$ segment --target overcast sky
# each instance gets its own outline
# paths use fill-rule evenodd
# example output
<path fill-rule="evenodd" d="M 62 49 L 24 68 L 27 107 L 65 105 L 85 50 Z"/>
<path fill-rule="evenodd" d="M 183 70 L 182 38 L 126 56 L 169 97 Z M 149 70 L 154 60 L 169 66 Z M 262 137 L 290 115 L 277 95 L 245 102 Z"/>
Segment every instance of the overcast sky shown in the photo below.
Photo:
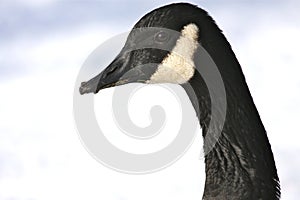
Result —
<path fill-rule="evenodd" d="M 1 1 L 0 6 L 0 174 L 0 200 L 86 199 L 129 200 L 147 199 L 200 199 L 203 193 L 204 175 L 203 160 L 198 159 L 201 148 L 201 135 L 200 131 L 191 148 L 178 162 L 164 170 L 153 174 L 136 176 L 118 173 L 101 165 L 85 150 L 77 134 L 73 119 L 72 102 L 74 88 L 77 75 L 86 58 L 103 42 L 115 35 L 130 30 L 137 20 L 146 13 L 159 6 L 173 1 L 81 1 L 31 0 L 26 2 L 20 1 Z M 300 108 L 300 64 L 299 60 L 300 44 L 300 4 L 298 0 L 278 1 L 223 1 L 195 1 L 191 2 L 207 10 L 224 32 L 242 66 L 252 95 L 268 133 L 276 161 L 284 199 L 295 200 L 300 196 L 299 120 Z M 112 88 L 97 94 L 97 100 L 105 105 L 98 104 L 99 110 L 105 109 L 111 100 Z M 149 96 L 139 99 L 145 102 L 152 98 Z M 141 113 L 133 113 L 133 118 L 139 118 Z M 102 112 L 110 116 L 109 110 Z"/>

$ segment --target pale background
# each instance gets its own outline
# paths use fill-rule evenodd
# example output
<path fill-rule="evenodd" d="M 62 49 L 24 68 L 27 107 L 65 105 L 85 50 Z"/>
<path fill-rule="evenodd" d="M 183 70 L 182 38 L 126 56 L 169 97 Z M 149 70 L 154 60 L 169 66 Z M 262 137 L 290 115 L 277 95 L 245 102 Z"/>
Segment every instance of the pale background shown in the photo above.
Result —
<path fill-rule="evenodd" d="M 91 157 L 82 145 L 76 131 L 73 119 L 72 102 L 75 80 L 82 64 L 90 53 L 104 41 L 117 34 L 129 30 L 139 18 L 149 11 L 173 1 L 65 1 L 47 0 L 41 1 L 32 0 L 28 1 L 0 1 L 0 185 L 0 200 L 104 199 L 108 200 L 201 199 L 204 181 L 203 160 L 198 160 L 201 149 L 201 135 L 200 131 L 190 150 L 178 162 L 166 169 L 157 173 L 139 176 L 118 173 L 101 165 Z M 282 199 L 297 200 L 300 195 L 299 119 L 300 109 L 300 64 L 298 55 L 300 51 L 300 4 L 298 0 L 272 1 L 233 0 L 229 1 L 192 1 L 206 10 L 213 16 L 231 44 L 242 66 L 250 89 L 267 131 L 274 153 L 282 188 Z M 130 104 L 132 119 L 143 119 L 136 123 L 143 125 L 148 123 L 147 118 L 148 114 L 133 111 L 141 109 L 140 101 L 151 102 L 151 92 L 145 97 L 138 96 L 139 100 Z M 108 107 L 113 89 L 109 89 L 98 94 L 97 98 L 103 102 L 102 108 Z M 98 101 L 98 108 L 103 116 L 111 117 L 110 110 L 102 111 Z M 169 95 L 161 96 L 169 99 Z M 122 144 L 122 140 L 115 143 Z M 115 126 L 112 121 L 111 127 Z"/>

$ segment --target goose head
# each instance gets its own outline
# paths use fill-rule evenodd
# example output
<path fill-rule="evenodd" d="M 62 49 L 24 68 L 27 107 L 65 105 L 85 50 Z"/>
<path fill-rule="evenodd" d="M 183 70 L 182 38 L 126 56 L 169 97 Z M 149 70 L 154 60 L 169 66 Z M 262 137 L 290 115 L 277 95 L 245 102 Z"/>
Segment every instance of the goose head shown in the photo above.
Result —
<path fill-rule="evenodd" d="M 81 94 L 90 93 L 96 93 L 100 90 L 105 88 L 122 85 L 135 82 L 150 84 L 161 83 L 166 83 L 183 84 L 188 82 L 195 74 L 195 68 L 194 55 L 202 40 L 209 40 L 206 34 L 200 34 L 204 31 L 202 27 L 211 28 L 207 26 L 198 18 L 205 18 L 209 17 L 202 8 L 199 16 L 199 8 L 193 5 L 183 4 L 174 4 L 154 10 L 143 17 L 137 22 L 131 31 L 123 48 L 113 61 L 100 74 L 88 81 L 81 84 L 80 91 Z"/>

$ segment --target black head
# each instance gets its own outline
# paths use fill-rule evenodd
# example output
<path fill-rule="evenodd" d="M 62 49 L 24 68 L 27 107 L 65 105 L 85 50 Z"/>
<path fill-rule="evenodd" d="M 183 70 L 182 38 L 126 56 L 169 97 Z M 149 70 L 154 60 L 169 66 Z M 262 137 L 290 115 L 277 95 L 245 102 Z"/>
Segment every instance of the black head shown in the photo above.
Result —
<path fill-rule="evenodd" d="M 188 81 L 193 77 L 195 70 L 195 65 L 193 60 L 194 54 L 199 44 L 203 40 L 209 40 L 210 35 L 203 34 L 202 29 L 216 28 L 215 24 L 205 11 L 193 5 L 185 3 L 178 3 L 165 6 L 152 11 L 140 19 L 131 31 L 123 48 L 119 54 L 107 68 L 98 75 L 87 82 L 82 83 L 80 89 L 80 94 L 89 93 L 96 93 L 100 90 L 106 88 L 134 82 L 147 83 L 171 83 L 182 84 Z"/>

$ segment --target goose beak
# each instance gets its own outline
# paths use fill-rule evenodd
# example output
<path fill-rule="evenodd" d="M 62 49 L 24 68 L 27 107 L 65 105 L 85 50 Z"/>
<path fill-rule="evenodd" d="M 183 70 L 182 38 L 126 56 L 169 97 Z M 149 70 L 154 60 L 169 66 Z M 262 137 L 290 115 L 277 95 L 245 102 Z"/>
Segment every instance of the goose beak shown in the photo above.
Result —
<path fill-rule="evenodd" d="M 79 90 L 80 94 L 94 93 L 96 94 L 99 90 L 110 87 L 116 86 L 121 84 L 120 80 L 123 75 L 127 71 L 126 68 L 128 68 L 126 60 L 126 56 L 122 56 L 118 55 L 109 66 L 105 69 L 99 74 L 93 78 L 86 82 L 82 82 L 80 87 Z M 122 80 L 123 84 L 124 84 L 128 83 L 124 80 L 123 81 Z"/>
<path fill-rule="evenodd" d="M 130 57 L 130 53 L 120 53 L 112 62 L 110 65 L 99 74 L 93 78 L 86 82 L 82 82 L 79 91 L 81 95 L 89 93 L 98 93 L 99 90 L 106 88 L 122 85 L 129 83 L 136 82 L 145 82 L 145 80 L 143 80 L 144 75 L 142 71 L 137 67 L 132 67 L 129 61 L 131 60 Z"/>

